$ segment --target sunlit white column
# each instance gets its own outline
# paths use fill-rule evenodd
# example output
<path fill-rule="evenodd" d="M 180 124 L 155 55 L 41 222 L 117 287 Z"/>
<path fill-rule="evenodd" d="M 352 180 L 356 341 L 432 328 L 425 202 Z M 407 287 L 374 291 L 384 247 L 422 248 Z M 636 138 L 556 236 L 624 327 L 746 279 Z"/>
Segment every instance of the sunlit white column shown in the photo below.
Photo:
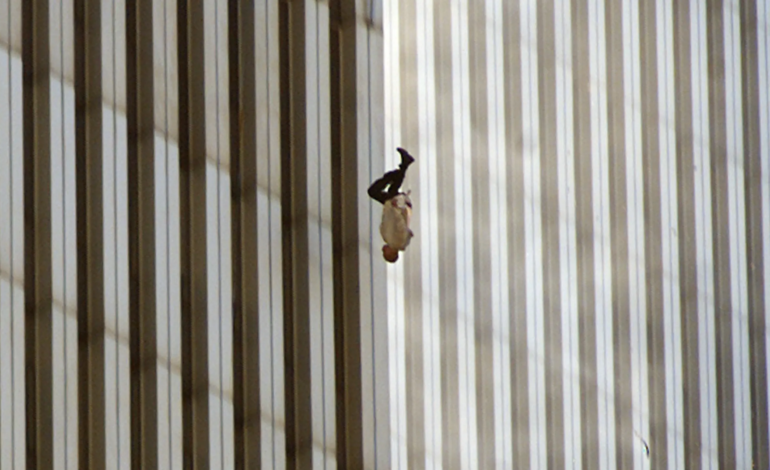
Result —
<path fill-rule="evenodd" d="M 182 441 L 181 437 L 182 421 L 181 362 L 181 312 L 179 226 L 180 222 L 179 179 L 179 150 L 177 145 L 168 141 L 164 135 L 155 134 L 155 170 L 156 286 L 156 327 L 158 360 L 157 369 L 158 397 L 158 463 L 170 469 L 182 468 Z"/>
<path fill-rule="evenodd" d="M 474 287 L 473 270 L 474 263 L 473 252 L 474 229 L 473 224 L 473 199 L 471 183 L 471 143 L 468 17 L 469 0 L 453 0 L 451 4 L 452 44 L 453 105 L 454 155 L 457 271 L 458 352 L 459 420 L 462 469 L 475 469 L 478 465 L 477 400 L 476 396 Z"/>
<path fill-rule="evenodd" d="M 490 238 L 492 331 L 495 438 L 495 459 L 497 468 L 510 468 L 513 464 L 512 434 L 510 344 L 510 319 L 507 216 L 506 124 L 505 117 L 505 87 L 503 67 L 503 17 L 501 0 L 486 0 L 486 54 L 487 76 L 487 108 L 489 163 Z"/>
<path fill-rule="evenodd" d="M 436 120 L 434 51 L 433 0 L 416 2 L 416 24 L 425 26 L 417 30 L 418 107 L 419 147 L 416 160 L 420 167 L 419 184 L 421 198 L 419 214 L 422 233 L 418 239 L 421 245 L 422 323 L 423 368 L 424 374 L 425 444 L 425 465 L 427 469 L 442 468 L 441 360 L 439 312 L 438 227 L 436 152 Z"/>
<path fill-rule="evenodd" d="M 77 259 L 75 129 L 75 95 L 73 87 L 74 12 L 72 0 L 51 3 L 49 12 L 50 32 L 51 85 L 50 89 L 51 123 L 51 203 L 53 326 L 52 360 L 53 374 L 53 431 L 55 468 L 70 469 L 78 465 L 77 445 L 78 441 L 77 332 Z"/>
<path fill-rule="evenodd" d="M 525 233 L 527 285 L 527 334 L 530 425 L 530 455 L 532 468 L 543 468 L 547 463 L 545 362 L 542 252 L 540 162 L 540 136 L 538 102 L 539 93 L 538 86 L 537 19 L 537 0 L 523 0 L 520 5 L 521 13 L 521 21 L 522 119 Z"/>
<path fill-rule="evenodd" d="M 154 59 L 155 137 L 154 199 L 155 203 L 156 306 L 157 386 L 158 408 L 157 412 L 158 438 L 158 466 L 173 470 L 182 468 L 183 461 L 182 448 L 181 333 L 181 299 L 180 216 L 180 166 L 178 141 L 178 102 L 176 98 L 178 86 L 177 74 L 173 71 L 177 69 L 176 4 L 173 0 L 153 2 L 153 39 L 155 55 Z"/>
<path fill-rule="evenodd" d="M 709 88 L 706 7 L 700 0 L 691 0 L 690 5 L 692 72 L 691 76 L 693 111 L 694 201 L 695 213 L 698 307 L 698 335 L 700 399 L 701 455 L 703 468 L 718 468 L 718 427 L 716 369 L 716 359 L 714 287 L 713 270 L 714 269 L 711 200 L 709 112 L 708 105 Z"/>
<path fill-rule="evenodd" d="M 387 290 L 389 350 L 389 361 L 390 367 L 389 384 L 390 398 L 391 468 L 396 469 L 407 468 L 407 438 L 405 349 L 404 288 L 404 280 L 403 263 L 395 263 L 387 266 Z M 401 126 L 400 47 L 399 2 L 388 1 L 384 2 L 384 28 L 385 98 L 385 167 L 371 169 L 374 177 L 379 177 L 378 173 L 396 167 L 400 161 L 394 149 L 401 145 Z M 371 239 L 380 242 L 379 229 Z"/>
<path fill-rule="evenodd" d="M 105 341 L 104 345 L 105 415 L 105 429 L 106 459 L 119 469 L 129 469 L 131 464 L 130 433 L 130 382 L 128 244 L 127 121 L 125 113 L 126 73 L 126 50 L 125 5 L 124 0 L 102 0 L 101 11 L 102 39 L 102 79 L 104 104 L 102 112 L 103 145 L 102 194 L 103 233 Z"/>
<path fill-rule="evenodd" d="M 204 26 L 205 97 L 206 147 L 206 212 L 208 331 L 209 412 L 209 444 L 211 464 L 214 468 L 231 468 L 234 464 L 234 432 L 232 345 L 233 334 L 231 241 L 229 116 L 228 29 L 228 2 L 224 0 L 209 0 L 204 3 L 204 16 L 208 19 Z"/>
<path fill-rule="evenodd" d="M 312 393 L 311 397 L 313 444 L 313 465 L 317 468 L 336 468 L 335 372 L 334 363 L 332 242 L 331 225 L 331 159 L 330 122 L 329 27 L 329 3 L 312 1 L 305 3 L 304 16 L 305 27 L 306 101 L 306 136 L 308 235 L 308 271 L 310 310 L 310 365 Z"/>
<path fill-rule="evenodd" d="M 556 102 L 557 138 L 559 201 L 559 239 L 561 306 L 561 325 L 564 402 L 564 461 L 567 468 L 578 469 L 582 467 L 581 450 L 582 446 L 580 398 L 579 328 L 577 278 L 577 256 L 575 191 L 574 131 L 573 122 L 573 83 L 571 5 L 570 0 L 558 0 L 554 6 L 555 20 Z"/>
<path fill-rule="evenodd" d="M 646 286 L 645 265 L 644 184 L 643 177 L 641 96 L 639 2 L 623 2 L 622 14 L 624 61 L 623 65 L 624 89 L 625 137 L 627 153 L 626 168 L 629 274 L 630 346 L 631 363 L 632 417 L 634 435 L 636 440 L 634 447 L 634 468 L 638 470 L 650 467 L 646 444 L 649 440 L 649 401 L 648 378 Z"/>
<path fill-rule="evenodd" d="M 682 389 L 681 337 L 679 278 L 679 269 L 677 193 L 677 164 L 675 122 L 675 102 L 673 44 L 673 15 L 671 2 L 666 0 L 657 0 L 656 11 L 658 89 L 658 123 L 661 201 L 661 240 L 663 271 L 663 302 L 665 377 L 667 454 L 669 469 L 684 468 L 684 419 Z"/>
<path fill-rule="evenodd" d="M 605 12 L 604 0 L 590 0 L 588 7 L 591 101 L 590 99 L 591 121 L 592 197 L 594 225 L 593 230 L 594 260 L 595 306 L 598 407 L 598 427 L 600 452 L 599 461 L 602 470 L 615 467 L 615 443 L 614 368 L 613 339 L 612 335 L 613 319 L 611 294 L 612 288 L 611 256 L 610 252 L 609 177 L 607 102 Z"/>
<path fill-rule="evenodd" d="M 19 54 L 21 43 L 19 23 L 21 2 L 14 0 L 6 3 L 6 7 L 0 10 L 4 16 L 0 23 L 0 36 L 8 41 L 0 44 L 0 469 L 5 470 L 25 467 L 25 408 L 24 281 L 24 219 L 22 123 L 22 64 Z"/>

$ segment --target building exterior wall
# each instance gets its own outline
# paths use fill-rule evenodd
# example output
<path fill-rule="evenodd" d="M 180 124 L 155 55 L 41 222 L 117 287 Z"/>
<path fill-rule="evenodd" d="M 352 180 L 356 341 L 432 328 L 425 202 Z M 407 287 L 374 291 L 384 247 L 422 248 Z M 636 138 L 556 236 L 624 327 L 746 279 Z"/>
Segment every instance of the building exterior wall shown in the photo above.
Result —
<path fill-rule="evenodd" d="M 365 0 L 283 2 L 68 0 L 62 2 L 7 0 L 0 5 L 0 168 L 0 468 L 385 468 L 389 467 L 387 328 L 384 267 L 370 251 L 378 223 L 365 194 L 371 175 L 383 171 L 382 74 L 382 6 Z"/>
<path fill-rule="evenodd" d="M 765 468 L 768 464 L 768 360 L 770 167 L 767 87 L 768 1 L 407 0 L 385 3 L 385 88 L 386 150 L 400 144 L 418 157 L 405 182 L 415 202 L 414 242 L 400 264 L 388 268 L 392 468 Z M 397 158 L 386 152 L 386 161 L 393 166 Z"/>
<path fill-rule="evenodd" d="M 767 328 L 770 322 L 770 102 L 767 95 L 770 4 L 763 0 L 622 1 L 592 0 L 258 1 L 0 0 L 0 468 L 296 468 L 769 468 Z M 379 207 L 363 194 L 372 180 L 397 164 L 397 145 L 418 157 L 405 181 L 415 200 L 414 240 L 397 265 L 386 265 L 379 256 Z"/>

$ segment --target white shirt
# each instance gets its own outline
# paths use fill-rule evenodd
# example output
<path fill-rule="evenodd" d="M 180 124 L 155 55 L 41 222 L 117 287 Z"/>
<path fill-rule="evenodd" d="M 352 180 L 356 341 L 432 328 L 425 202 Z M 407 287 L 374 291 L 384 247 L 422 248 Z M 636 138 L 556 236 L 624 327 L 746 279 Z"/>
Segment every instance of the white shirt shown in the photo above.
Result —
<path fill-rule="evenodd" d="M 412 212 L 411 205 L 411 200 L 407 194 L 400 194 L 385 202 L 383 209 L 382 219 L 380 227 L 381 234 L 385 242 L 391 247 L 400 251 L 404 251 L 409 244 L 413 235 L 409 227 Z"/>

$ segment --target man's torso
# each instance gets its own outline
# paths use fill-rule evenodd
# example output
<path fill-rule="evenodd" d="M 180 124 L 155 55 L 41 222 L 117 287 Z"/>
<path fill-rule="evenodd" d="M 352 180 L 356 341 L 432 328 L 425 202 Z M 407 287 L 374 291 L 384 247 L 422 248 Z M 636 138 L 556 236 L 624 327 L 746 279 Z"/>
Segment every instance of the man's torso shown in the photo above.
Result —
<path fill-rule="evenodd" d="M 393 248 L 402 251 L 408 246 L 413 235 L 409 227 L 411 216 L 411 202 L 406 194 L 400 194 L 385 202 L 383 206 L 383 213 L 380 228 L 381 235 L 386 243 Z"/>

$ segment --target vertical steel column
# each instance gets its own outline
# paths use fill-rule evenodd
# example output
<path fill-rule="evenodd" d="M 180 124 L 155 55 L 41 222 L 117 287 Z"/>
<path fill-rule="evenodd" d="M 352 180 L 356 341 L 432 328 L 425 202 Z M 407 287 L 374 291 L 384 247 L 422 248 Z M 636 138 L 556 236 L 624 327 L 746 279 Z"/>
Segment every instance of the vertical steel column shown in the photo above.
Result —
<path fill-rule="evenodd" d="M 285 399 L 286 413 L 286 440 L 287 468 L 299 470 L 312 468 L 312 451 L 313 441 L 311 392 L 309 304 L 307 174 L 306 162 L 307 146 L 306 23 L 306 0 L 284 1 L 280 2 L 279 20 L 280 24 L 281 110 L 281 187 L 283 240 L 284 308 Z"/>
<path fill-rule="evenodd" d="M 701 468 L 701 444 L 703 437 L 701 433 L 701 419 L 708 419 L 701 415 L 701 395 L 704 391 L 700 389 L 698 329 L 703 326 L 698 323 L 698 291 L 697 228 L 695 210 L 695 179 L 696 153 L 694 146 L 692 70 L 693 62 L 698 59 L 691 57 L 691 28 L 696 28 L 691 22 L 690 2 L 673 2 L 675 85 L 676 95 L 676 131 L 678 135 L 677 156 L 677 184 L 679 225 L 679 269 L 681 297 L 681 317 L 688 320 L 682 322 L 683 415 L 685 420 L 684 433 L 684 443 L 685 449 L 684 462 L 687 468 Z"/>
<path fill-rule="evenodd" d="M 355 1 L 336 0 L 331 3 L 330 37 L 331 49 L 332 146 L 334 150 L 332 164 L 333 192 L 334 284 L 335 300 L 334 304 L 336 384 L 338 463 L 342 468 L 364 468 L 362 448 L 361 367 L 361 320 L 360 291 L 359 284 L 358 219 L 357 202 L 362 193 L 358 188 L 357 177 L 359 150 L 357 143 L 358 131 L 357 95 L 358 91 L 356 52 L 356 14 Z M 357 85 L 343 87 L 343 83 Z"/>
<path fill-rule="evenodd" d="M 374 413 L 380 404 L 370 397 L 365 397 L 365 380 L 371 380 L 376 373 L 372 362 L 365 361 L 363 348 L 372 349 L 371 339 L 363 336 L 364 315 L 368 317 L 385 315 L 384 304 L 375 304 L 371 287 L 374 275 L 384 277 L 384 270 L 379 265 L 379 252 L 370 258 L 371 245 L 365 251 L 360 248 L 370 242 L 362 237 L 368 232 L 364 227 L 370 223 L 368 212 L 371 208 L 363 183 L 369 179 L 360 177 L 362 172 L 378 174 L 382 165 L 373 165 L 378 169 L 369 171 L 374 162 L 381 163 L 381 155 L 373 156 L 365 142 L 375 138 L 370 132 L 375 132 L 367 126 L 371 103 L 369 94 L 378 92 L 367 87 L 370 81 L 371 49 L 366 43 L 375 28 L 364 7 L 370 2 L 352 0 L 336 0 L 331 3 L 330 31 L 332 150 L 334 281 L 337 453 L 340 468 L 373 468 L 379 459 L 374 450 L 377 444 Z M 378 242 L 380 233 L 374 233 L 371 238 Z M 361 212 L 361 206 L 367 207 L 367 215 Z M 379 224 L 378 218 L 374 223 L 374 232 Z"/>
<path fill-rule="evenodd" d="M 661 151 L 658 125 L 659 113 L 658 98 L 659 88 L 664 85 L 658 83 L 658 69 L 657 34 L 662 34 L 656 27 L 656 4 L 652 2 L 640 2 L 640 60 L 641 96 L 651 98 L 642 100 L 642 136 L 645 230 L 645 261 L 647 320 L 649 326 L 647 339 L 649 364 L 648 373 L 650 425 L 649 447 L 653 450 L 650 454 L 652 467 L 665 466 L 668 461 L 666 426 L 667 421 L 666 406 L 664 340 L 665 336 L 663 311 L 664 305 L 663 293 L 664 281 L 661 275 L 663 268 L 661 230 L 661 186 L 660 179 Z"/>
<path fill-rule="evenodd" d="M 557 119 L 556 84 L 556 29 L 554 9 L 559 7 L 552 1 L 538 1 L 537 6 L 537 58 L 539 97 L 538 95 L 539 143 L 541 152 L 540 173 L 543 276 L 543 297 L 545 352 L 544 365 L 546 369 L 545 377 L 546 435 L 549 468 L 563 468 L 565 464 L 563 427 L 565 423 L 564 412 L 563 354 L 562 349 L 565 340 L 562 336 L 561 313 L 562 298 L 569 294 L 561 292 L 560 274 L 566 261 L 559 257 L 559 227 L 560 219 L 558 194 L 560 190 L 558 175 Z"/>
<path fill-rule="evenodd" d="M 233 338 L 234 425 L 235 469 L 259 469 L 261 465 L 261 431 L 259 352 L 259 306 L 258 301 L 259 281 L 255 274 L 258 260 L 257 245 L 257 186 L 256 123 L 255 15 L 253 2 L 231 2 L 228 11 L 230 122 L 230 159 L 232 218 L 231 222 L 232 238 Z"/>
<path fill-rule="evenodd" d="M 625 115 L 624 83 L 632 78 L 624 76 L 624 57 L 632 52 L 623 50 L 623 6 L 618 2 L 607 2 L 605 20 L 607 53 L 607 132 L 609 155 L 610 224 L 612 271 L 612 306 L 613 338 L 615 389 L 615 435 L 614 443 L 618 465 L 623 468 L 633 465 L 635 438 L 633 427 L 633 414 L 631 342 L 631 323 L 629 283 L 629 273 L 633 260 L 629 255 L 629 220 L 627 196 L 628 192 L 626 178 L 633 142 L 627 142 L 625 136 L 626 123 L 633 117 Z"/>
<path fill-rule="evenodd" d="M 759 37 L 757 11 L 759 2 L 755 0 L 740 1 L 742 92 L 744 134 L 735 138 L 743 139 L 746 222 L 746 237 L 748 268 L 748 296 L 750 355 L 752 454 L 752 461 L 755 468 L 765 468 L 770 466 L 770 450 L 767 445 L 770 432 L 768 428 L 768 409 L 766 335 L 767 326 L 763 312 L 768 300 L 768 294 L 765 290 L 765 269 L 763 253 L 770 248 L 770 244 L 766 243 L 769 234 L 763 232 L 762 221 L 762 188 L 761 133 L 766 130 L 761 129 L 759 80 L 758 41 L 765 39 Z"/>
<path fill-rule="evenodd" d="M 49 0 L 28 0 L 22 2 L 23 117 L 24 178 L 25 296 L 25 377 L 26 399 L 26 465 L 29 470 L 53 469 L 52 341 L 52 285 L 51 224 L 50 78 Z"/>
<path fill-rule="evenodd" d="M 715 325 L 717 409 L 719 466 L 725 468 L 735 467 L 736 461 L 735 437 L 736 427 L 735 422 L 733 354 L 732 329 L 732 294 L 730 282 L 729 211 L 728 202 L 729 186 L 727 171 L 726 100 L 724 27 L 723 0 L 708 0 L 706 10 L 708 46 L 709 102 L 709 121 L 712 197 L 710 202 L 714 231 L 713 238 Z"/>
<path fill-rule="evenodd" d="M 475 364 L 471 362 L 475 377 L 476 402 L 472 404 L 476 409 L 477 461 L 478 468 L 489 468 L 495 462 L 495 391 L 493 363 L 495 338 L 492 289 L 493 277 L 491 244 L 494 236 L 488 229 L 490 225 L 491 209 L 489 162 L 494 143 L 490 139 L 489 129 L 490 125 L 488 94 L 488 50 L 494 48 L 493 44 L 487 42 L 487 1 L 468 2 L 468 31 L 467 42 L 461 46 L 468 49 L 470 127 L 475 131 L 470 133 L 470 150 L 472 157 L 470 165 L 470 188 L 474 209 L 470 217 L 474 228 L 472 245 L 473 265 L 470 273 L 473 279 L 473 290 L 470 301 L 473 306 L 474 337 L 470 345 L 474 350 Z M 485 226 L 488 230 L 477 230 Z M 427 187 L 423 194 L 428 195 Z"/>
<path fill-rule="evenodd" d="M 102 117 L 101 0 L 74 0 L 75 21 L 74 50 L 75 74 L 76 165 L 77 262 L 78 342 L 78 368 L 79 460 L 81 468 L 105 469 L 105 403 L 104 344 L 105 324 L 104 307 L 103 184 Z"/>
<path fill-rule="evenodd" d="M 204 21 L 202 0 L 179 0 L 178 7 L 179 116 L 180 194 L 180 226 L 181 284 L 183 435 L 184 467 L 202 470 L 209 468 L 209 432 L 207 299 L 206 188 L 205 102 L 204 97 L 204 44 L 203 39 Z"/>
<path fill-rule="evenodd" d="M 578 252 L 578 305 L 580 321 L 579 331 L 580 367 L 582 462 L 582 468 L 598 468 L 600 459 L 599 450 L 600 442 L 598 417 L 597 356 L 595 324 L 596 320 L 596 297 L 594 288 L 595 276 L 593 261 L 594 257 L 594 247 L 591 240 L 594 229 L 592 206 L 591 156 L 590 63 L 590 53 L 588 23 L 589 5 L 587 0 L 578 0 L 574 5 L 572 12 L 572 41 L 573 45 L 572 60 L 574 71 L 573 93 L 574 101 L 573 113 L 575 140 L 575 177 L 576 225 Z"/>
<path fill-rule="evenodd" d="M 398 261 L 403 263 L 404 289 L 404 312 L 405 332 L 404 343 L 406 368 L 406 395 L 408 399 L 406 410 L 407 417 L 406 430 L 408 438 L 407 445 L 407 464 L 409 468 L 423 468 L 425 460 L 424 450 L 426 446 L 425 431 L 425 385 L 422 312 L 422 251 L 419 243 L 411 243 L 409 249 L 408 261 L 405 257 Z M 400 65 L 401 109 L 401 141 L 400 146 L 415 152 L 420 142 L 419 127 L 419 117 L 417 111 L 419 79 L 417 73 L 418 65 L 417 43 L 421 27 L 416 20 L 418 0 L 399 1 L 399 30 L 402 44 L 408 44 L 412 46 L 402 48 L 399 55 Z M 416 199 L 424 189 L 419 186 L 419 164 L 414 164 L 409 170 L 410 186 Z M 415 234 L 423 234 L 419 216 L 412 219 L 412 229 Z"/>
<path fill-rule="evenodd" d="M 457 247 L 457 225 L 459 216 L 456 212 L 457 205 L 463 196 L 456 189 L 461 172 L 455 170 L 455 165 L 450 163 L 458 152 L 454 140 L 454 121 L 462 108 L 453 98 L 453 81 L 459 79 L 453 76 L 452 43 L 452 0 L 434 0 L 434 9 L 436 96 L 436 156 L 447 164 L 437 164 L 436 182 L 439 188 L 447 188 L 435 204 L 441 217 L 437 226 L 439 275 L 438 285 L 439 292 L 448 293 L 439 297 L 441 370 L 442 464 L 445 470 L 458 470 L 462 469 L 462 447 L 465 443 L 461 431 L 460 388 L 463 384 L 459 372 L 459 364 L 466 359 L 460 354 L 458 332 L 461 326 L 460 307 L 456 292 L 464 274 L 456 272 L 457 260 L 461 255 Z"/>
<path fill-rule="evenodd" d="M 531 416 L 528 403 L 528 384 L 522 378 L 528 376 L 527 326 L 526 319 L 526 294 L 527 284 L 525 242 L 526 231 L 525 227 L 524 198 L 523 138 L 522 94 L 521 19 L 521 5 L 515 1 L 503 1 L 503 21 L 507 26 L 503 31 L 504 74 L 508 81 L 505 96 L 506 149 L 518 157 L 508 159 L 506 179 L 510 186 L 507 203 L 509 212 L 508 223 L 508 264 L 512 268 L 509 283 L 511 315 L 508 333 L 511 339 L 510 366 L 512 372 L 510 385 L 511 397 L 512 442 L 515 468 L 526 468 L 530 462 L 530 424 Z"/>
<path fill-rule="evenodd" d="M 134 470 L 154 470 L 158 468 L 157 453 L 158 426 L 157 421 L 156 267 L 155 226 L 155 164 L 154 141 L 155 137 L 152 28 L 153 24 L 153 0 L 128 0 L 126 6 L 128 157 L 129 276 L 129 309 L 131 432 L 131 465 Z"/>

